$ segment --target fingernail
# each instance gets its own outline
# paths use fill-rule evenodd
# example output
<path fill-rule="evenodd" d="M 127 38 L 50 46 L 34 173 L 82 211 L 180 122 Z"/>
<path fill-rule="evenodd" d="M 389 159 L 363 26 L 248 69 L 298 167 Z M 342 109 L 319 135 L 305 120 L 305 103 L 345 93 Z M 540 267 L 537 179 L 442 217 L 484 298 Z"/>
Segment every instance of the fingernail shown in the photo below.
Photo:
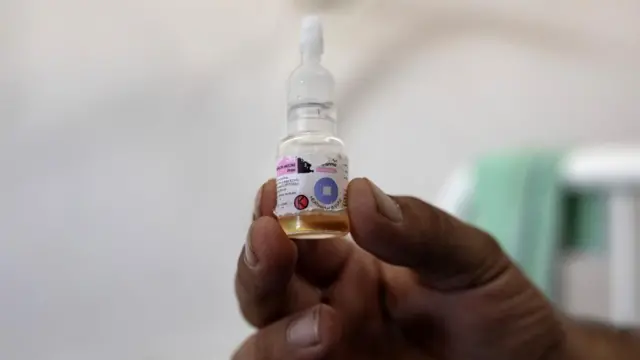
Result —
<path fill-rule="evenodd" d="M 252 268 L 256 266 L 258 262 L 258 260 L 253 249 L 251 237 L 252 233 L 251 229 L 250 229 L 245 243 L 244 250 L 244 258 L 245 262 L 248 266 Z"/>
<path fill-rule="evenodd" d="M 253 218 L 254 220 L 260 217 L 261 213 L 260 208 L 263 190 L 264 185 L 262 186 L 261 186 L 256 194 L 254 201 Z"/>
<path fill-rule="evenodd" d="M 308 347 L 316 345 L 320 342 L 318 329 L 319 307 L 316 308 L 295 320 L 290 324 L 287 330 L 287 341 L 292 345 L 299 347 Z"/>
<path fill-rule="evenodd" d="M 377 204 L 379 212 L 390 220 L 394 222 L 401 222 L 403 217 L 401 210 L 397 203 L 393 199 L 387 195 L 378 187 L 374 183 L 367 179 L 367 180 L 371 186 L 373 194 Z"/>

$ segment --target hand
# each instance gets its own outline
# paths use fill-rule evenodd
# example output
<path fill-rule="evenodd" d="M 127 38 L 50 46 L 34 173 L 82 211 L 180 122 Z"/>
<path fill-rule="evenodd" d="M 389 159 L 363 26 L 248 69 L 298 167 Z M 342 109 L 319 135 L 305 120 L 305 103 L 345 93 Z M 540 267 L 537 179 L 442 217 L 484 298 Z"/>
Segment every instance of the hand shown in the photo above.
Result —
<path fill-rule="evenodd" d="M 244 342 L 234 356 L 234 360 L 494 360 L 541 360 L 562 358 L 564 335 L 560 320 L 549 303 L 510 261 L 490 236 L 417 199 L 409 197 L 389 197 L 367 179 L 355 179 L 349 185 L 349 214 L 353 239 L 308 240 L 292 241 L 286 236 L 273 215 L 276 198 L 274 181 L 262 185 L 247 242 L 238 263 L 236 290 L 242 313 L 258 330 Z"/>

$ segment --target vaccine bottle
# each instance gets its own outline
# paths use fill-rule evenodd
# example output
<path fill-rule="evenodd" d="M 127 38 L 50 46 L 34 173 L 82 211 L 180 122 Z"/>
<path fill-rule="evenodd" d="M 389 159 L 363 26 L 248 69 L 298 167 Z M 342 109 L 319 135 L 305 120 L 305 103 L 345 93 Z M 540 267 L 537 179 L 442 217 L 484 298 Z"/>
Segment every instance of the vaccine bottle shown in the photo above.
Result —
<path fill-rule="evenodd" d="M 279 142 L 276 170 L 277 200 L 275 212 L 283 229 L 290 238 L 299 239 L 324 239 L 343 236 L 349 233 L 349 222 L 347 212 L 348 159 L 344 151 L 344 144 L 337 134 L 337 123 L 334 96 L 335 83 L 332 75 L 321 63 L 324 47 L 322 24 L 317 16 L 308 16 L 302 19 L 300 42 L 301 62 L 291 75 L 288 82 L 287 136 Z"/>

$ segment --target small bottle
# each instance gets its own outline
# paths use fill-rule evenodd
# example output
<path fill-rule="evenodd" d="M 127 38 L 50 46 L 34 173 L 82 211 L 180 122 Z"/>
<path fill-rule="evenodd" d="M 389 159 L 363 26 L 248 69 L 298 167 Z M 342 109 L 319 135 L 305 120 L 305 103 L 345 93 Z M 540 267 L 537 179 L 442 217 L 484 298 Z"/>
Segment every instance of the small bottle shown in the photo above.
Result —
<path fill-rule="evenodd" d="M 320 64 L 323 53 L 323 38 L 321 21 L 315 15 L 303 18 L 300 45 L 302 61 L 299 67 L 294 70 L 289 79 L 288 88 L 288 109 L 287 136 L 280 141 L 278 149 L 277 172 L 277 202 L 275 213 L 282 227 L 290 238 L 301 239 L 323 239 L 343 236 L 349 233 L 349 222 L 347 212 L 348 159 L 344 152 L 344 144 L 337 136 L 337 125 L 333 97 L 335 84 L 332 74 Z"/>

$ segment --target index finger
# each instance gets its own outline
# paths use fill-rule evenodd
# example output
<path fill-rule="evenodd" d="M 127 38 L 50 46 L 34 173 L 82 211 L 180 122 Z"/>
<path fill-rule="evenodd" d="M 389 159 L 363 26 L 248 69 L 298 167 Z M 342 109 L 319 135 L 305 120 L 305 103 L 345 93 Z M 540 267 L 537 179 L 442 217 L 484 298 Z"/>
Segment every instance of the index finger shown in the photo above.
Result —
<path fill-rule="evenodd" d="M 294 275 L 296 252 L 295 246 L 284 234 L 275 220 L 267 217 L 261 217 L 254 222 L 249 231 L 247 242 L 239 259 L 238 264 L 235 284 L 236 292 L 241 311 L 247 320 L 254 326 L 263 327 L 291 313 L 318 303 L 320 299 L 318 293 L 307 284 L 303 282 Z"/>

